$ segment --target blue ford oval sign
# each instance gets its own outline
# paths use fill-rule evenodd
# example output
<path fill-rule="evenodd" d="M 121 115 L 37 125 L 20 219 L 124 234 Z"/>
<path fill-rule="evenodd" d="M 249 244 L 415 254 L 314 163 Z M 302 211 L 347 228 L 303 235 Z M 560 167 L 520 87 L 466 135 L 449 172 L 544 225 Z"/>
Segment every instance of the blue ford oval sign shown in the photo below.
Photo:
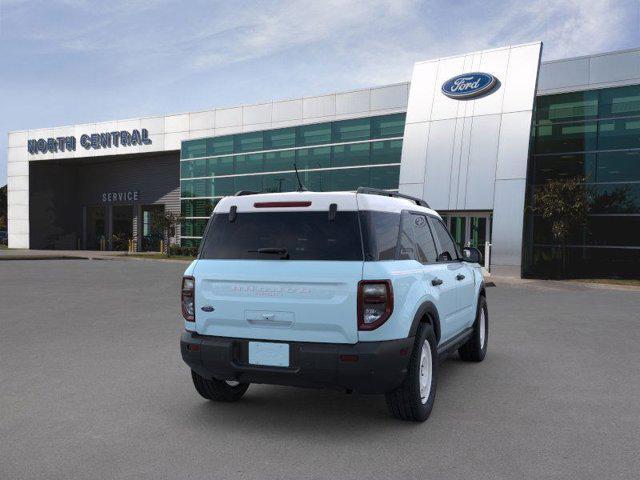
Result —
<path fill-rule="evenodd" d="M 474 72 L 456 76 L 446 81 L 441 88 L 443 94 L 451 98 L 458 99 L 464 99 L 478 96 L 488 92 L 493 89 L 498 80 L 491 74 L 478 72 Z"/>

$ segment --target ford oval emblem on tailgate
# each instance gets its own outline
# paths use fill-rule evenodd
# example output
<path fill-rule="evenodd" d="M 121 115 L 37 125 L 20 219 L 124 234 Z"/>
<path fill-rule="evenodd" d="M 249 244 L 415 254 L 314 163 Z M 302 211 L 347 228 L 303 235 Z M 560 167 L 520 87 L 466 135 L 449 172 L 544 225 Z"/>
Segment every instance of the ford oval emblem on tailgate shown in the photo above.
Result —
<path fill-rule="evenodd" d="M 211 312 L 215 310 L 213 306 L 208 305 L 204 305 L 206 306 L 201 307 L 201 310 L 207 312 Z"/>

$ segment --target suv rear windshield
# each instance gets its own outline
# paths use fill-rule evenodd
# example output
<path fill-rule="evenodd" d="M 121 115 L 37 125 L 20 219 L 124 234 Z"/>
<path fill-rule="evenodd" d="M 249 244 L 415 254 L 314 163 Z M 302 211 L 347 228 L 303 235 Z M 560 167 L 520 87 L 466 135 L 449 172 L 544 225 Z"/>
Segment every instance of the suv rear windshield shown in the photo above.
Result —
<path fill-rule="evenodd" d="M 215 214 L 210 221 L 200 255 L 201 259 L 279 260 L 285 256 L 292 260 L 326 260 L 363 261 L 363 254 L 358 214 L 354 211 L 338 211 L 334 219 L 329 221 L 329 211 L 295 212 L 262 212 L 238 213 L 234 221 L 230 223 L 228 214 Z"/>

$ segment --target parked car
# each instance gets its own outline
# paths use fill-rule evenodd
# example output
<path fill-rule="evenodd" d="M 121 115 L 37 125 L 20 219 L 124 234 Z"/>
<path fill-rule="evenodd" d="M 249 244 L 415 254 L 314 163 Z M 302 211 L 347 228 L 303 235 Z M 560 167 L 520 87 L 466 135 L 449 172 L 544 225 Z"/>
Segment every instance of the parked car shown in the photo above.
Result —
<path fill-rule="evenodd" d="M 203 237 L 199 257 L 187 268 L 182 281 L 181 305 L 185 329 L 181 337 L 181 354 L 190 369 L 195 389 L 205 399 L 230 402 L 239 400 L 252 383 L 331 388 L 385 395 L 390 414 L 403 420 L 424 421 L 429 417 L 435 399 L 439 360 L 457 350 L 463 360 L 481 362 L 487 352 L 488 312 L 479 251 L 470 247 L 460 252 L 438 214 L 419 199 L 382 191 L 361 188 L 357 192 L 246 194 L 223 198 L 216 206 Z"/>

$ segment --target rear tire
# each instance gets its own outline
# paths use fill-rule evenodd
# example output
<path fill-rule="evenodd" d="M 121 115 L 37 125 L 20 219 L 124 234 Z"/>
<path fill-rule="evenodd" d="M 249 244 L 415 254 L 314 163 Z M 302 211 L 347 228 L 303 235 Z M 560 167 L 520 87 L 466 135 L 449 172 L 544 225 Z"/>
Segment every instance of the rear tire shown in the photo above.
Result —
<path fill-rule="evenodd" d="M 386 393 L 386 401 L 390 414 L 400 420 L 422 422 L 427 420 L 432 410 L 435 399 L 436 392 L 438 363 L 436 338 L 432 326 L 423 322 L 418 329 L 413 350 L 411 356 L 407 375 L 402 385 L 394 391 Z"/>
<path fill-rule="evenodd" d="M 478 362 L 484 360 L 487 351 L 488 339 L 488 321 L 489 323 L 487 304 L 484 296 L 480 296 L 478 302 L 476 317 L 472 334 L 468 341 L 462 346 L 458 350 L 461 359 L 465 361 Z"/>
<path fill-rule="evenodd" d="M 214 401 L 231 402 L 238 401 L 244 394 L 247 390 L 250 384 L 246 383 L 229 382 L 213 379 L 208 379 L 201 376 L 192 370 L 191 373 L 194 386 L 197 391 L 203 398 Z"/>

